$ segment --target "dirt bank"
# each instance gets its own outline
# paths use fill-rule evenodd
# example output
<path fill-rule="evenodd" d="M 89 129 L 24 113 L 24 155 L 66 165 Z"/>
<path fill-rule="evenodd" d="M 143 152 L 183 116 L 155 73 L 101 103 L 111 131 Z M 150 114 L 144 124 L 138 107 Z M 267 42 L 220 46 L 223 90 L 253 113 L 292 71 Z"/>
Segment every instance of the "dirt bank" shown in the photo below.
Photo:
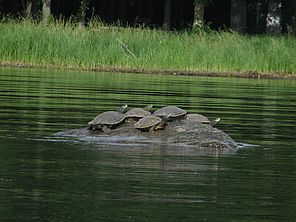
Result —
<path fill-rule="evenodd" d="M 232 77 L 241 78 L 264 79 L 283 79 L 296 80 L 296 74 L 284 73 L 261 73 L 256 71 L 240 72 L 213 72 L 205 71 L 183 70 L 167 69 L 145 68 L 136 68 L 138 67 L 132 68 L 127 67 L 105 66 L 88 67 L 70 66 L 72 67 L 47 64 L 48 65 L 40 64 L 31 64 L 15 62 L 11 62 L 1 61 L 0 64 L 1 67 L 6 67 L 29 68 L 39 68 L 67 70 L 79 70 L 83 71 L 106 72 L 126 73 L 145 74 L 150 74 L 173 75 L 195 76 L 218 77 Z"/>

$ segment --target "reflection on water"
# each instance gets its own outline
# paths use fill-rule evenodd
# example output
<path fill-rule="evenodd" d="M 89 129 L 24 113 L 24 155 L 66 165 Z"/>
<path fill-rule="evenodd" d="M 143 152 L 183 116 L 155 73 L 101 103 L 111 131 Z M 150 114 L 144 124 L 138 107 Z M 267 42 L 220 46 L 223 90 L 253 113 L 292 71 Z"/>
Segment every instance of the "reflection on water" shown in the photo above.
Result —
<path fill-rule="evenodd" d="M 233 79 L 216 78 L 98 73 L 13 69 L 0 69 L 0 221 L 293 221 L 295 217 L 294 209 L 296 205 L 296 152 L 295 131 L 296 97 L 295 82 L 286 81 Z M 174 104 L 193 112 L 204 114 L 210 118 L 221 117 L 222 121 L 221 129 L 228 133 L 237 141 L 260 145 L 240 150 L 237 154 L 222 154 L 217 151 L 203 153 L 191 147 L 179 146 L 170 146 L 159 143 L 131 143 L 127 137 L 123 142 L 97 143 L 56 138 L 52 135 L 57 131 L 82 127 L 100 112 L 116 108 L 125 103 L 132 107 L 142 107 L 150 103 L 157 107 Z"/>

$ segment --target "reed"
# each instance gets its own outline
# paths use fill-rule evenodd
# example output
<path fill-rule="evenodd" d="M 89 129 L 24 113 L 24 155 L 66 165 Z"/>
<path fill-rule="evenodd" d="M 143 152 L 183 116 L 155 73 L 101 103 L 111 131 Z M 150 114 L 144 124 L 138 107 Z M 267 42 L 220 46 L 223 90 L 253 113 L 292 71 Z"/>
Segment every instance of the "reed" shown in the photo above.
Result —
<path fill-rule="evenodd" d="M 294 37 L 274 36 L 244 36 L 236 33 L 222 32 L 185 32 L 179 33 L 141 28 L 121 28 L 117 26 L 105 26 L 93 20 L 87 28 L 81 29 L 75 24 L 60 22 L 53 22 L 46 26 L 29 20 L 13 21 L 0 22 L 0 60 L 13 63 L 20 63 L 36 65 L 52 65 L 64 68 L 79 68 L 112 67 L 162 69 L 169 69 L 216 72 L 241 72 L 252 71 L 274 73 L 296 73 L 296 41 Z"/>

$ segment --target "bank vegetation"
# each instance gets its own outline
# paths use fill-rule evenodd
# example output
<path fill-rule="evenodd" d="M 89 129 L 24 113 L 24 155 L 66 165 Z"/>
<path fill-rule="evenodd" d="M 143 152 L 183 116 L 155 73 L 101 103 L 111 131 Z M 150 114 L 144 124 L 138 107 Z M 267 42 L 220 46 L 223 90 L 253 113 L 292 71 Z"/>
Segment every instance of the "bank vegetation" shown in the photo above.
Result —
<path fill-rule="evenodd" d="M 267 75 L 278 77 L 296 74 L 296 39 L 291 36 L 251 36 L 241 35 L 234 32 L 217 32 L 200 29 L 181 32 L 166 31 L 142 28 L 124 28 L 117 26 L 105 26 L 97 21 L 91 21 L 87 27 L 83 28 L 69 22 L 52 21 L 46 25 L 26 19 L 18 21 L 8 20 L 0 22 L 0 60 L 2 66 L 55 67 L 53 68 L 107 71 L 171 73 L 180 74 L 207 74 L 218 75 L 222 73 L 239 76 L 248 75 Z"/>

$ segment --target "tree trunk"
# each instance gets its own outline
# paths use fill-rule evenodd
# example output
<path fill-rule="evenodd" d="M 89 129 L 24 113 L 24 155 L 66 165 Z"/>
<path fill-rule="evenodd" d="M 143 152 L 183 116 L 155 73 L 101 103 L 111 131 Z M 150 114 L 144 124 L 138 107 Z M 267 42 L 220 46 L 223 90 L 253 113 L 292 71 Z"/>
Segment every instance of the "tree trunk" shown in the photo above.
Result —
<path fill-rule="evenodd" d="M 260 4 L 261 6 L 259 12 L 259 18 L 258 27 L 259 25 L 258 29 L 260 30 L 258 30 L 260 34 L 262 34 L 266 33 L 267 22 L 267 18 L 269 6 L 269 0 L 261 0 Z"/>
<path fill-rule="evenodd" d="M 26 16 L 28 17 L 32 17 L 32 11 L 33 5 L 32 7 L 33 3 L 33 0 L 29 0 L 27 1 L 26 10 Z"/>
<path fill-rule="evenodd" d="M 294 33 L 295 36 L 296 32 L 296 5 L 295 0 L 285 0 L 287 1 L 282 1 L 282 9 L 281 7 L 282 19 L 281 23 L 282 29 L 282 33 Z"/>
<path fill-rule="evenodd" d="M 231 29 L 238 32 L 244 33 L 246 32 L 246 28 L 247 10 L 247 4 L 245 0 L 232 0 L 231 5 L 231 10 L 230 27 Z"/>
<path fill-rule="evenodd" d="M 193 24 L 193 28 L 194 28 L 198 27 L 197 28 L 201 27 L 204 21 L 204 5 L 202 3 L 194 2 L 194 13 Z"/>
<path fill-rule="evenodd" d="M 257 32 L 257 0 L 247 0 L 247 12 L 246 25 L 246 29 L 247 33 L 252 34 L 256 34 Z"/>
<path fill-rule="evenodd" d="M 82 30 L 84 28 L 86 24 L 87 14 L 87 13 L 89 10 L 90 4 L 91 6 L 91 1 L 89 0 L 82 0 L 80 1 L 79 16 L 79 26 Z"/>
<path fill-rule="evenodd" d="M 171 14 L 172 0 L 165 0 L 165 7 L 164 11 L 165 9 L 164 16 L 164 22 L 163 26 L 165 29 L 169 29 L 171 26 Z"/>
<path fill-rule="evenodd" d="M 87 5 L 86 7 L 86 2 L 82 0 L 80 3 L 79 16 L 79 27 L 80 29 L 84 29 L 85 27 L 85 21 L 86 11 Z"/>
<path fill-rule="evenodd" d="M 34 18 L 33 19 L 37 17 L 38 9 L 38 0 L 29 0 L 27 1 L 26 10 L 26 16 L 30 18 Z"/>
<path fill-rule="evenodd" d="M 47 24 L 48 22 L 49 17 L 51 13 L 51 0 L 41 0 L 43 1 L 42 4 L 43 2 L 42 10 L 43 20 L 44 24 Z"/>

